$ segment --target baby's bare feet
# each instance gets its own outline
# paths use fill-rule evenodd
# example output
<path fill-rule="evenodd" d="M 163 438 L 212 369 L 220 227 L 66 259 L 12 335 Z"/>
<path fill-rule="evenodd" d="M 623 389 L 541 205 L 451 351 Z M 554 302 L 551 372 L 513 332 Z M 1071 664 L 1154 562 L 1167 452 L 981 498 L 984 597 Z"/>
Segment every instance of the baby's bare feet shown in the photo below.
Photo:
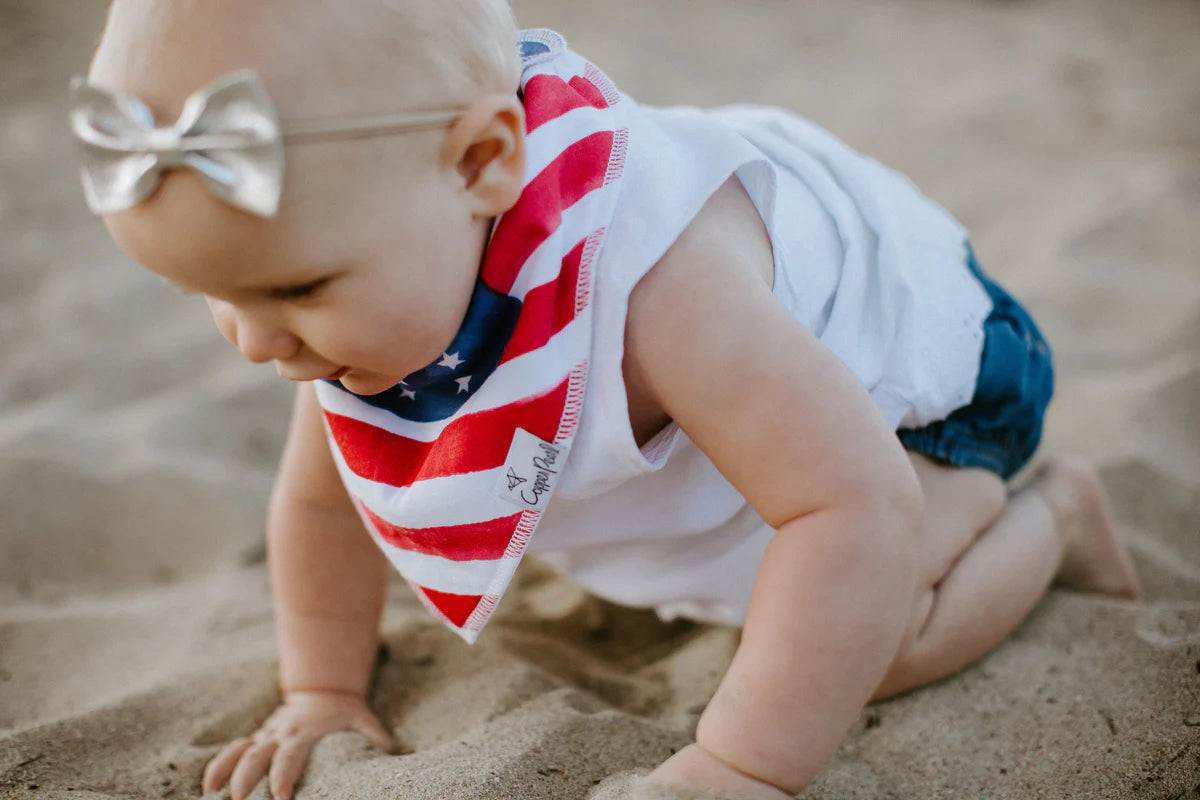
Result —
<path fill-rule="evenodd" d="M 1096 470 L 1085 460 L 1072 456 L 1053 456 L 1043 467 L 1029 487 L 1042 496 L 1054 516 L 1056 529 L 1064 544 L 1064 558 L 1056 579 L 1057 583 L 1082 591 L 1101 593 L 1126 598 L 1136 598 L 1139 594 L 1136 572 L 1129 555 L 1119 537 L 1104 487 Z"/>

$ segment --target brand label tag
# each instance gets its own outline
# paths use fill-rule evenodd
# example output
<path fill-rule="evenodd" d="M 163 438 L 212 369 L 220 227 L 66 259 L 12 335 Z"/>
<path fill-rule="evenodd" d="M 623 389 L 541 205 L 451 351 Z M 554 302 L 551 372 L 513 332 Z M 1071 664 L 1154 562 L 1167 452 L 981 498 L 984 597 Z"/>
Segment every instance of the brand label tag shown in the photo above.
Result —
<path fill-rule="evenodd" d="M 504 471 L 497 482 L 495 490 L 496 495 L 522 508 L 541 511 L 545 509 L 565 462 L 565 447 L 553 445 L 522 429 L 516 429 L 504 466 Z"/>

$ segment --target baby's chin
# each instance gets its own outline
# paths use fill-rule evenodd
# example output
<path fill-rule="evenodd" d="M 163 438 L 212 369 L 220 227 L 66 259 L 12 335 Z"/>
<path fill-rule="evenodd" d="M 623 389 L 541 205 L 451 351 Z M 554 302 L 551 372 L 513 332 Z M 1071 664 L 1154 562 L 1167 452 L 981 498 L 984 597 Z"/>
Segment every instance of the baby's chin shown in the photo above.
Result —
<path fill-rule="evenodd" d="M 356 395 L 367 396 L 376 395 L 393 387 L 399 383 L 401 378 L 382 377 L 378 375 L 351 370 L 341 377 L 338 382 L 346 389 Z"/>

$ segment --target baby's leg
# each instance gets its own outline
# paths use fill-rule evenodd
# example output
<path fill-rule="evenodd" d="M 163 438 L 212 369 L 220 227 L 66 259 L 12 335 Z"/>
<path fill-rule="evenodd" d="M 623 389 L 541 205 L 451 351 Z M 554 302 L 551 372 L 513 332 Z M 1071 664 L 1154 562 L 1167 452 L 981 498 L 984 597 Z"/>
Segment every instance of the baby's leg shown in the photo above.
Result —
<path fill-rule="evenodd" d="M 1066 457 L 1053 457 L 1027 486 L 1008 496 L 1001 478 L 985 470 L 943 467 L 920 455 L 909 454 L 925 494 L 926 510 L 922 533 L 921 577 L 924 590 L 918 593 L 909 630 L 888 675 L 875 693 L 877 700 L 951 674 L 979 658 L 1009 634 L 1026 617 L 1055 579 L 1074 588 L 1135 598 L 1136 578 L 1130 559 L 1120 543 L 1098 475 L 1084 461 Z"/>

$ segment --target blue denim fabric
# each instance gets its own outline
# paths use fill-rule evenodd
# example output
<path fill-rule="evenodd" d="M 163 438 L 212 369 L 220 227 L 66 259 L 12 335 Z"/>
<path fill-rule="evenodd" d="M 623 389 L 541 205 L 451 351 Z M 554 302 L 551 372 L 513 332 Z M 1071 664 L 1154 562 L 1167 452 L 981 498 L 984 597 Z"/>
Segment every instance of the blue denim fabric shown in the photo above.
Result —
<path fill-rule="evenodd" d="M 993 300 L 994 308 L 984 322 L 984 343 L 975 393 L 970 403 L 952 413 L 944 420 L 917 429 L 903 429 L 897 432 L 906 449 L 924 454 L 938 461 L 962 467 L 978 467 L 990 470 L 1007 479 L 1025 465 L 1035 452 L 1041 437 L 1044 414 L 1053 393 L 1054 382 L 1051 350 L 1029 314 L 1007 293 L 983 274 L 972 251 L 968 248 L 968 266 Z"/>

